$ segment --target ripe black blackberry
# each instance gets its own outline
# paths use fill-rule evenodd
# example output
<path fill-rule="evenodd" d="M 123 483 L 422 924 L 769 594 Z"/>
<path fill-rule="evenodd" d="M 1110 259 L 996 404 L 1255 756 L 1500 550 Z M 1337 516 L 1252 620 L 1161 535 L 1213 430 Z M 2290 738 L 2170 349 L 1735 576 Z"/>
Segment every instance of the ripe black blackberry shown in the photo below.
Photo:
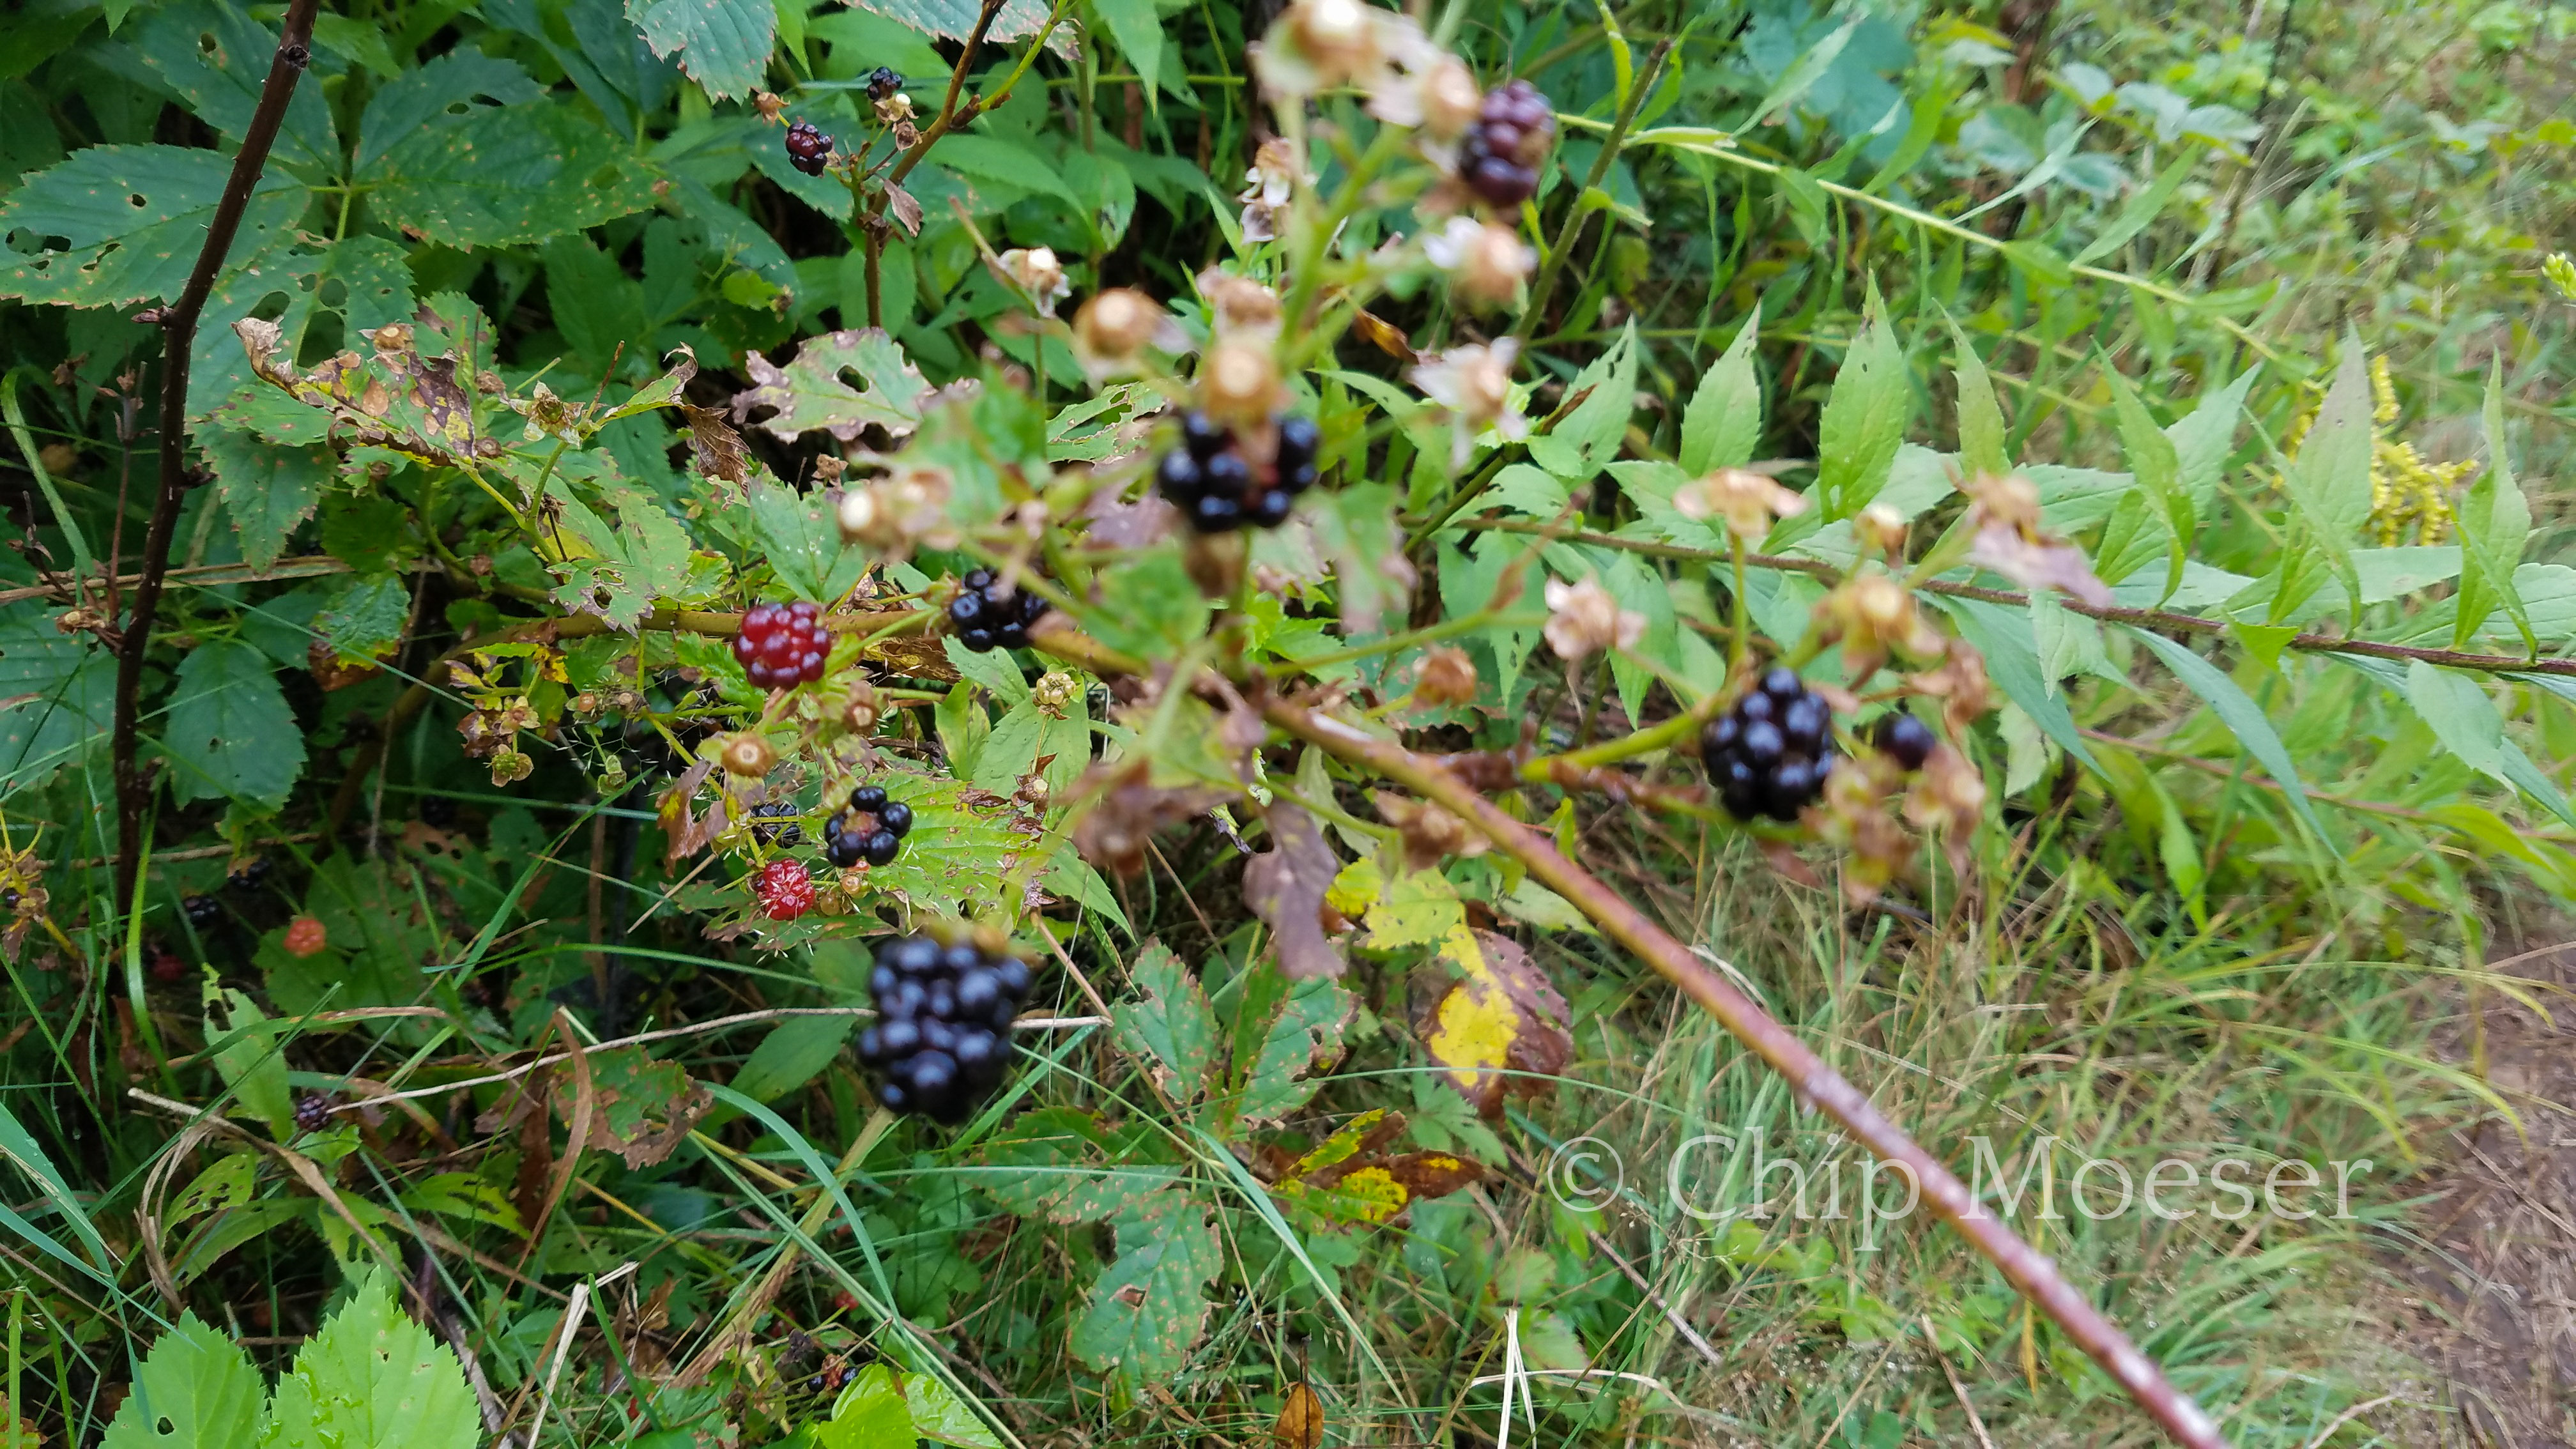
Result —
<path fill-rule="evenodd" d="M 826 857 L 835 866 L 847 870 L 863 861 L 874 867 L 892 863 L 913 823 L 913 809 L 903 802 L 890 800 L 881 786 L 863 785 L 852 789 L 846 810 L 833 815 L 826 828 Z"/>
<path fill-rule="evenodd" d="M 1703 729 L 1700 741 L 1703 759 L 1725 809 L 1741 820 L 1765 815 L 1783 822 L 1795 821 L 1801 808 L 1820 794 L 1835 758 L 1829 705 L 1785 665 L 1769 669 L 1756 689 Z"/>
<path fill-rule="evenodd" d="M 806 175 L 819 175 L 828 167 L 834 150 L 833 138 L 822 132 L 810 121 L 801 119 L 790 123 L 783 142 L 791 165 Z"/>
<path fill-rule="evenodd" d="M 767 801 L 752 807 L 750 829 L 755 840 L 762 844 L 773 844 L 792 849 L 803 842 L 802 827 L 792 822 L 784 824 L 764 823 L 799 814 L 795 804 L 787 801 Z"/>
<path fill-rule="evenodd" d="M 1538 188 L 1541 166 L 1554 145 L 1557 127 L 1550 101 L 1526 80 L 1514 80 L 1485 96 L 1477 123 L 1470 128 L 1461 145 L 1459 171 L 1468 187 L 1488 205 L 1500 209 L 1516 208 L 1533 196 Z"/>
<path fill-rule="evenodd" d="M 328 1126 L 333 1115 L 331 1098 L 323 1094 L 305 1094 L 297 1097 L 293 1105 L 293 1118 L 298 1129 L 307 1132 L 318 1132 Z"/>
<path fill-rule="evenodd" d="M 870 985 L 880 1019 L 858 1037 L 860 1059 L 883 1076 L 877 1100 L 890 1111 L 925 1116 L 950 1125 L 962 1122 L 1002 1077 L 1010 1059 L 1012 1023 L 1032 984 L 1029 966 L 1015 956 L 991 954 L 969 943 L 946 946 L 927 936 L 910 936 L 887 945 L 878 954 Z"/>
<path fill-rule="evenodd" d="M 237 893 L 250 893 L 265 884 L 273 872 L 273 863 L 264 856 L 255 856 L 234 863 L 228 871 L 226 878 L 226 887 Z"/>
<path fill-rule="evenodd" d="M 1245 455 L 1232 432 L 1202 413 L 1193 412 L 1183 419 L 1182 446 L 1165 454 L 1157 465 L 1156 480 L 1161 493 L 1202 533 L 1218 533 L 1246 526 L 1275 527 L 1288 518 L 1296 498 L 1316 482 L 1320 431 L 1312 419 L 1292 414 L 1278 418 L 1275 454 L 1269 465 L 1258 465 Z"/>
<path fill-rule="evenodd" d="M 220 901 L 215 896 L 199 894 L 184 897 L 182 903 L 183 910 L 191 925 L 200 930 L 210 929 L 222 919 L 222 909 Z"/>
<path fill-rule="evenodd" d="M 977 568 L 961 579 L 961 590 L 947 609 L 958 642 L 973 652 L 988 652 L 996 648 L 1013 649 L 1027 645 L 1027 629 L 1050 607 L 1045 600 L 1027 588 L 1015 588 L 1004 598 L 992 570 Z"/>
<path fill-rule="evenodd" d="M 731 650 L 755 688 L 775 689 L 822 680 L 830 639 L 820 620 L 820 607 L 807 600 L 784 605 L 766 603 L 754 605 L 745 613 Z"/>
<path fill-rule="evenodd" d="M 1939 741 L 1932 729 L 1913 714 L 1900 711 L 1882 718 L 1873 732 L 1872 742 L 1875 747 L 1895 760 L 1907 771 L 1921 770 Z"/>
<path fill-rule="evenodd" d="M 904 86 L 903 78 L 889 66 L 879 66 L 866 77 L 866 92 L 872 101 L 883 101 L 896 93 Z"/>
<path fill-rule="evenodd" d="M 441 795 L 424 795 L 417 804 L 418 816 L 423 823 L 437 829 L 444 830 L 452 828 L 458 819 L 457 803 L 451 798 Z"/>

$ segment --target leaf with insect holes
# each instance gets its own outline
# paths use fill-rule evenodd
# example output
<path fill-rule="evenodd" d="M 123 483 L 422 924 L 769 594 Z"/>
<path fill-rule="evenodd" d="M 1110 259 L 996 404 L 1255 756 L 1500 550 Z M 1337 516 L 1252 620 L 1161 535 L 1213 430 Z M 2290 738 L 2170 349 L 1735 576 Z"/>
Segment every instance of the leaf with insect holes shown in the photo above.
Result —
<path fill-rule="evenodd" d="M 652 174 L 598 124 L 568 105 L 548 98 L 508 106 L 476 108 L 461 114 L 441 114 L 397 142 L 380 161 L 368 203 L 381 221 L 456 248 L 515 245 L 590 227 L 653 205 Z"/>
<path fill-rule="evenodd" d="M 240 8 L 207 0 L 183 0 L 149 8 L 149 18 L 132 40 L 134 54 L 158 82 L 211 127 L 228 137 L 240 138 L 250 127 L 279 47 L 279 37 Z M 290 93 L 274 144 L 275 161 L 336 171 L 341 153 L 323 87 L 307 82 Z"/>
<path fill-rule="evenodd" d="M 1216 1234 L 1204 1208 L 1188 1194 L 1174 1191 L 1153 1194 L 1131 1205 L 1114 1223 L 1117 1256 L 1096 1282 L 1089 1310 L 1074 1324 L 1069 1345 L 1076 1356 L 1094 1369 L 1122 1368 L 1139 1380 L 1167 1377 L 1183 1368 L 1203 1330 L 1210 1306 L 1204 1291 L 1223 1266 Z"/>
<path fill-rule="evenodd" d="M 1292 978 L 1339 978 L 1349 965 L 1323 928 L 1321 914 L 1341 866 L 1310 812 L 1283 800 L 1273 802 L 1264 813 L 1271 837 L 1271 848 L 1250 858 L 1243 867 L 1242 890 L 1245 904 L 1272 929 L 1279 968 Z"/>
<path fill-rule="evenodd" d="M 296 527 L 313 514 L 323 488 L 338 469 L 339 459 L 328 446 L 287 446 L 264 442 L 243 431 L 207 428 L 196 437 L 216 478 L 219 496 L 238 533 L 244 560 L 257 570 L 273 564 Z"/>
<path fill-rule="evenodd" d="M 383 1271 L 371 1266 L 358 1276 L 355 1292 L 298 1351 L 292 1370 L 279 1381 L 269 1414 L 269 1443 L 281 1446 L 342 1446 L 346 1449 L 473 1449 L 481 1431 L 475 1399 L 455 1354 L 398 1309 Z"/>
<path fill-rule="evenodd" d="M 733 416 L 738 423 L 759 407 L 772 412 L 757 424 L 783 440 L 793 441 L 809 431 L 824 430 L 842 442 L 855 442 L 870 425 L 898 438 L 918 428 L 930 386 L 883 329 L 869 328 L 831 332 L 807 339 L 784 368 L 772 364 L 755 352 L 746 355 L 745 366 L 755 385 L 734 395 Z M 857 377 L 857 387 L 844 379 L 848 374 Z"/>
<path fill-rule="evenodd" d="M 884 16 L 916 30 L 941 39 L 964 41 L 974 30 L 981 10 L 975 0 L 854 0 L 858 8 Z M 996 44 L 1034 35 L 1046 27 L 1050 8 L 1041 0 L 1000 0 L 985 36 L 986 42 Z"/>
<path fill-rule="evenodd" d="M 1060 1223 L 1094 1222 L 1113 1217 L 1180 1181 L 1179 1169 L 1149 1160 L 1155 1143 L 1139 1140 L 1133 1128 L 1124 1134 L 1107 1129 L 1096 1116 L 1070 1108 L 1040 1108 L 1019 1116 L 981 1150 L 973 1184 L 1007 1211 Z"/>
<path fill-rule="evenodd" d="M 154 1342 L 137 1367 L 132 1385 L 101 1440 L 100 1449 L 210 1449 L 257 1443 L 267 1397 L 265 1379 L 242 1348 L 186 1310 L 174 1327 Z"/>
<path fill-rule="evenodd" d="M 231 159 L 213 150 L 159 145 L 103 145 L 83 148 L 55 166 L 30 176 L 0 203 L 0 297 L 79 307 L 119 306 L 155 299 L 175 300 L 187 281 L 231 171 Z M 284 239 L 311 202 L 310 191 L 283 171 L 272 167 L 255 186 L 227 263 L 236 268 Z M 40 249 L 21 254 L 5 240 L 19 233 L 37 242 Z M 66 244 L 57 251 L 41 244 L 57 237 Z"/>
<path fill-rule="evenodd" d="M 1157 942 L 1148 942 L 1130 967 L 1130 978 L 1141 995 L 1112 1007 L 1111 1017 L 1121 1042 L 1129 1052 L 1148 1061 L 1159 1084 L 1176 1102 L 1189 1103 L 1204 1089 L 1218 1047 L 1218 1026 L 1202 987 L 1175 953 Z"/>
<path fill-rule="evenodd" d="M 1522 948 L 1507 938 L 1461 925 L 1452 928 L 1442 940 L 1440 956 L 1461 978 L 1433 1005 L 1423 1025 L 1423 1040 L 1432 1058 L 1444 1068 L 1452 1085 L 1488 1118 L 1498 1115 L 1506 1088 L 1534 1092 L 1544 1089 L 1537 1079 L 1561 1072 L 1571 1052 L 1566 1002 Z"/>

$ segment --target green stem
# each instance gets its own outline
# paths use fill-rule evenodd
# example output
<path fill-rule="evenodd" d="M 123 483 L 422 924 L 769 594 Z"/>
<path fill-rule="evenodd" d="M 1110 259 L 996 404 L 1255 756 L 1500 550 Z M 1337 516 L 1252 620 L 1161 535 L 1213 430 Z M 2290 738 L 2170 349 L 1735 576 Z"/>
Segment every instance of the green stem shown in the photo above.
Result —
<path fill-rule="evenodd" d="M 86 580 L 96 573 L 96 565 L 83 531 L 64 503 L 30 433 L 16 392 L 20 372 L 34 373 L 40 378 L 44 375 L 30 364 L 21 364 L 0 377 L 0 409 L 73 554 L 76 563 L 75 604 L 86 603 L 81 591 Z"/>
<path fill-rule="evenodd" d="M 1587 200 L 1605 177 L 1647 96 L 1651 94 L 1673 43 L 1668 39 L 1658 42 L 1616 118 L 1552 244 L 1542 260 L 1540 272 L 1532 287 L 1528 304 L 1512 334 L 1525 343 L 1530 339 L 1572 248 L 1594 209 Z"/>

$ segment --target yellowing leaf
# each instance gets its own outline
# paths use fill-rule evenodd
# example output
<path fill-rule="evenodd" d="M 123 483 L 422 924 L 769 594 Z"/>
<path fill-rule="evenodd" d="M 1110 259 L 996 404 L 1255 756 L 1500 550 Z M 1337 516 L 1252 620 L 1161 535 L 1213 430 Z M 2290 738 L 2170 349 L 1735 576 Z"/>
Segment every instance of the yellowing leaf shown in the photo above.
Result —
<path fill-rule="evenodd" d="M 1344 915 L 1365 920 L 1369 934 L 1363 945 L 1380 951 L 1437 942 L 1465 924 L 1465 909 L 1453 885 L 1435 869 L 1410 872 L 1389 883 L 1375 859 L 1351 863 L 1337 874 L 1325 902 Z"/>
<path fill-rule="evenodd" d="M 1461 922 L 1442 937 L 1441 954 L 1462 976 L 1432 1008 L 1424 1028 L 1425 1043 L 1457 1089 L 1489 1117 L 1499 1113 L 1504 1089 L 1539 1090 L 1532 1077 L 1552 1076 L 1562 1069 L 1572 1050 L 1564 1001 L 1517 943 L 1495 934 L 1472 930 Z"/>

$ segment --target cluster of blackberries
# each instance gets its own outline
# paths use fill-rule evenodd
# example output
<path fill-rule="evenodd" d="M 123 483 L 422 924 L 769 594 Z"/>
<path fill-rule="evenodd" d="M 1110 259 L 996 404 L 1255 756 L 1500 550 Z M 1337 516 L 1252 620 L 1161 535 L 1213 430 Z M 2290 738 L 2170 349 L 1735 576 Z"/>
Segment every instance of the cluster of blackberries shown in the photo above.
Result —
<path fill-rule="evenodd" d="M 333 1115 L 333 1101 L 326 1095 L 315 1093 L 299 1095 L 293 1103 L 293 1119 L 298 1129 L 307 1132 L 319 1132 L 329 1125 Z"/>
<path fill-rule="evenodd" d="M 948 615 L 959 643 L 974 653 L 988 652 L 996 648 L 1015 649 L 1027 645 L 1027 629 L 1050 607 L 1046 601 L 1028 588 L 1013 589 L 1006 597 L 1000 593 L 994 572 L 980 567 L 963 576 L 960 592 L 948 605 Z"/>
<path fill-rule="evenodd" d="M 1504 209 L 1517 207 L 1534 195 L 1541 179 L 1539 169 L 1554 145 L 1557 127 L 1550 100 L 1527 81 L 1515 79 L 1485 96 L 1477 123 L 1468 131 L 1461 148 L 1460 172 L 1469 188 L 1488 205 Z"/>
<path fill-rule="evenodd" d="M 1248 526 L 1275 527 L 1288 518 L 1296 497 L 1316 482 L 1320 432 L 1313 420 L 1293 414 L 1278 419 L 1275 456 L 1265 468 L 1245 456 L 1232 432 L 1203 413 L 1193 412 L 1182 420 L 1183 446 L 1164 455 L 1157 467 L 1157 485 L 1167 500 L 1180 509 L 1199 533 L 1217 533 Z"/>
<path fill-rule="evenodd" d="M 222 919 L 223 914 L 221 902 L 212 895 L 197 894 L 184 897 L 182 901 L 183 911 L 192 926 L 201 931 L 210 929 Z"/>
<path fill-rule="evenodd" d="M 896 857 L 913 821 L 913 810 L 905 802 L 891 800 L 883 787 L 863 784 L 850 791 L 847 810 L 835 814 L 826 826 L 826 856 L 834 866 L 847 870 L 863 861 L 872 866 L 889 865 Z"/>
<path fill-rule="evenodd" d="M 890 67 L 878 66 L 866 77 L 866 92 L 872 101 L 881 101 L 887 99 L 901 90 L 904 83 L 902 77 Z"/>
<path fill-rule="evenodd" d="M 732 647 L 733 656 L 743 665 L 751 685 L 766 689 L 786 688 L 801 682 L 812 683 L 822 680 L 830 640 L 820 618 L 820 607 L 812 602 L 800 601 L 785 605 L 765 603 L 754 605 L 745 613 Z"/>
<path fill-rule="evenodd" d="M 1700 743 L 1704 761 L 1725 809 L 1745 821 L 1764 815 L 1783 822 L 1795 821 L 1801 808 L 1821 793 L 1834 759 L 1830 709 L 1822 696 L 1807 688 L 1794 670 L 1778 665 L 1764 675 L 1758 687 L 1703 730 Z"/>
<path fill-rule="evenodd" d="M 858 1037 L 860 1059 L 885 1076 L 877 1100 L 891 1112 L 924 1115 L 943 1123 L 961 1123 L 1004 1073 L 1010 1056 L 1012 1024 L 1033 980 L 1028 965 L 1014 956 L 990 954 L 971 944 L 944 946 L 927 936 L 909 936 L 881 949 L 869 985 L 880 1019 Z"/>
<path fill-rule="evenodd" d="M 792 821 L 782 824 L 776 823 L 784 817 L 792 817 L 798 813 L 796 806 L 790 801 L 766 801 L 751 807 L 749 827 L 754 839 L 764 845 L 773 844 L 792 849 L 803 842 L 802 827 Z"/>
<path fill-rule="evenodd" d="M 791 166 L 809 176 L 822 174 L 830 162 L 835 144 L 832 137 L 820 131 L 811 121 L 800 119 L 791 123 L 785 135 L 784 144 Z"/>
<path fill-rule="evenodd" d="M 255 891 L 267 882 L 273 872 L 273 863 L 265 857 L 254 856 L 234 864 L 227 872 L 226 887 L 240 894 Z"/>
<path fill-rule="evenodd" d="M 753 877 L 753 893 L 764 915 L 775 921 L 788 921 L 796 919 L 812 908 L 815 902 L 815 891 L 809 871 L 799 862 L 783 859 L 770 862 Z"/>
<path fill-rule="evenodd" d="M 425 824 L 435 829 L 446 830 L 454 827 L 458 818 L 458 808 L 454 799 L 446 796 L 433 794 L 421 796 L 417 808 L 419 819 Z"/>
<path fill-rule="evenodd" d="M 1939 742 L 1935 732 L 1919 718 L 1910 713 L 1900 710 L 1881 719 L 1872 734 L 1872 742 L 1877 749 L 1895 760 L 1907 771 L 1921 770 Z"/>

